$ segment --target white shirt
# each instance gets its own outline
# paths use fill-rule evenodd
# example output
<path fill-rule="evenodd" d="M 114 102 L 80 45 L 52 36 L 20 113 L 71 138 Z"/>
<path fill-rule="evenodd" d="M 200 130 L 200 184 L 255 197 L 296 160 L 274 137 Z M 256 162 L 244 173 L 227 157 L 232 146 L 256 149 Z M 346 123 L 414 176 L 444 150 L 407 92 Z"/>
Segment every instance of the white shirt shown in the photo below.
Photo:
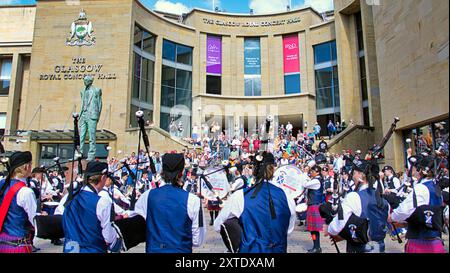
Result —
<path fill-rule="evenodd" d="M 126 211 L 124 210 L 114 202 L 111 199 L 110 193 L 108 188 L 106 187 L 103 188 L 105 189 L 101 191 L 97 194 L 100 196 L 108 199 L 114 206 L 114 212 L 119 215 L 123 215 L 126 214 Z"/>
<path fill-rule="evenodd" d="M 114 244 L 119 236 L 116 231 L 113 227 L 110 221 L 111 211 L 111 201 L 109 197 L 108 198 L 98 195 L 101 197 L 97 203 L 96 210 L 97 219 L 100 221 L 102 229 L 102 234 L 107 244 Z M 83 191 L 93 192 L 89 187 L 85 186 L 82 190 Z"/>
<path fill-rule="evenodd" d="M 393 177 L 393 175 L 392 175 L 388 177 L 389 180 L 393 178 L 394 189 L 391 189 L 391 192 L 396 193 L 397 193 L 397 190 L 401 187 L 401 183 L 400 181 L 397 177 Z"/>
<path fill-rule="evenodd" d="M 410 217 L 412 213 L 414 213 L 415 209 L 413 203 L 413 195 L 411 192 L 407 197 L 402 203 L 400 203 L 399 207 L 392 212 L 391 219 L 395 222 L 403 222 Z M 417 207 L 424 205 L 428 205 L 430 201 L 430 193 L 427 187 L 423 184 L 431 179 L 427 179 L 416 185 L 413 188 L 416 194 L 417 200 Z"/>
<path fill-rule="evenodd" d="M 199 227 L 200 207 L 201 203 L 199 198 L 193 194 L 189 193 L 187 204 L 187 212 L 189 217 L 192 221 L 192 242 L 194 247 L 198 247 L 202 245 L 206 236 L 206 227 Z M 135 210 L 134 212 L 140 215 L 146 220 L 147 215 L 147 211 L 148 197 L 151 190 L 147 190 L 149 191 L 144 192 L 138 200 L 135 205 Z M 202 222 L 205 223 L 204 219 L 202 219 Z M 134 217 L 131 214 L 130 217 Z"/>
<path fill-rule="evenodd" d="M 221 226 L 225 221 L 234 217 L 240 218 L 244 210 L 244 190 L 239 190 L 232 194 L 229 200 L 222 209 L 214 222 L 214 229 L 218 232 L 220 232 Z M 295 209 L 296 205 L 293 199 L 288 196 L 284 190 L 282 191 L 285 193 L 291 215 L 288 230 L 288 234 L 292 233 L 295 227 L 295 223 L 296 215 Z M 266 181 L 262 183 L 267 183 Z"/>
<path fill-rule="evenodd" d="M 33 190 L 27 187 L 23 187 L 17 192 L 16 199 L 16 204 L 20 207 L 24 209 L 27 214 L 29 222 L 34 226 L 34 217 L 36 216 L 37 204 L 36 198 L 34 193 Z"/>
<path fill-rule="evenodd" d="M 313 179 L 307 180 L 303 180 L 303 187 L 306 189 L 316 190 L 320 189 L 321 185 L 321 183 L 319 179 L 315 178 Z"/>
<path fill-rule="evenodd" d="M 231 187 L 230 191 L 233 192 L 240 188 L 242 188 L 244 185 L 244 180 L 240 177 L 235 180 L 235 181 L 231 186 Z"/>

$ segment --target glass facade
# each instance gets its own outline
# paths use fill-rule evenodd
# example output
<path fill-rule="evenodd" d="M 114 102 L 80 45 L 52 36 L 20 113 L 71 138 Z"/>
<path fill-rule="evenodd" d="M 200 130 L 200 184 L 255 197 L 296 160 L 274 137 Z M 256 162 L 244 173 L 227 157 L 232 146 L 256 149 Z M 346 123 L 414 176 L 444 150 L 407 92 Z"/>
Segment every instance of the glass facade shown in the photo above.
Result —
<path fill-rule="evenodd" d="M 245 96 L 261 96 L 261 61 L 260 42 L 260 38 L 245 38 L 244 43 L 244 84 Z"/>
<path fill-rule="evenodd" d="M 166 40 L 163 40 L 163 57 L 161 85 L 161 104 L 160 127 L 165 130 L 172 133 L 170 126 L 172 118 L 177 126 L 181 124 L 183 130 L 178 136 L 183 137 L 190 136 L 191 127 L 192 105 L 192 58 L 193 48 L 182 45 Z"/>
<path fill-rule="evenodd" d="M 39 161 L 39 166 L 44 165 L 54 165 L 54 157 L 59 157 L 61 162 L 67 161 L 72 159 L 74 150 L 73 148 L 73 144 L 41 144 L 40 154 Z M 96 144 L 96 157 L 100 160 L 106 160 L 108 156 L 108 152 L 107 147 L 110 144 Z M 89 149 L 89 144 L 84 146 L 83 154 L 87 154 Z"/>
<path fill-rule="evenodd" d="M 0 113 L 0 136 L 1 136 L 5 134 L 6 122 L 6 113 Z"/>
<path fill-rule="evenodd" d="M 138 127 L 137 120 L 135 115 L 136 111 L 141 110 L 145 112 L 144 119 L 147 121 L 153 121 L 153 110 L 154 104 L 153 97 L 154 81 L 155 45 L 156 37 L 152 34 L 144 30 L 140 27 L 136 25 L 134 31 L 134 47 L 133 70 L 133 79 L 132 94 L 130 110 L 130 127 Z"/>
<path fill-rule="evenodd" d="M 8 57 L 9 58 L 4 58 L 0 57 L 0 95 L 8 95 L 9 93 L 10 82 L 11 78 L 11 74 L 12 58 Z"/>
<path fill-rule="evenodd" d="M 285 75 L 285 94 L 297 94 L 301 92 L 300 85 L 301 87 L 300 80 L 300 74 L 291 74 L 289 75 Z"/>
<path fill-rule="evenodd" d="M 340 122 L 340 106 L 339 85 L 337 59 L 336 42 L 333 41 L 314 46 L 315 72 L 317 120 L 322 128 L 325 128 L 330 119 L 333 123 Z M 321 131 L 325 133 L 326 129 Z"/>

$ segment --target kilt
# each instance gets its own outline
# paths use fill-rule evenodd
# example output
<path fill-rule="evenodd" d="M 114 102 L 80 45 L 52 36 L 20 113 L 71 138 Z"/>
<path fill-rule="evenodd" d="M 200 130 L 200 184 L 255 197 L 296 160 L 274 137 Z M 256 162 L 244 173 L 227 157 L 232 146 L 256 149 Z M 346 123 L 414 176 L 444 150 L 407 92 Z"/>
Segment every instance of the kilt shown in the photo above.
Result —
<path fill-rule="evenodd" d="M 1 243 L 3 242 L 9 242 L 16 241 L 22 239 L 22 238 L 11 236 L 3 232 L 1 233 L 0 234 L 0 253 L 32 253 L 32 241 L 29 239 L 25 239 L 23 244 L 19 246 L 9 245 L 5 243 Z"/>
<path fill-rule="evenodd" d="M 309 205 L 307 209 L 306 216 L 307 214 L 306 221 L 307 227 L 307 231 L 319 231 L 319 232 L 323 230 L 324 220 L 320 215 L 319 208 L 320 205 Z"/>
<path fill-rule="evenodd" d="M 221 209 L 219 201 L 214 201 L 208 200 L 207 209 L 210 211 L 220 211 Z"/>
<path fill-rule="evenodd" d="M 442 241 L 438 239 L 432 240 L 431 240 L 409 239 L 406 244 L 405 247 L 405 253 L 446 253 Z"/>

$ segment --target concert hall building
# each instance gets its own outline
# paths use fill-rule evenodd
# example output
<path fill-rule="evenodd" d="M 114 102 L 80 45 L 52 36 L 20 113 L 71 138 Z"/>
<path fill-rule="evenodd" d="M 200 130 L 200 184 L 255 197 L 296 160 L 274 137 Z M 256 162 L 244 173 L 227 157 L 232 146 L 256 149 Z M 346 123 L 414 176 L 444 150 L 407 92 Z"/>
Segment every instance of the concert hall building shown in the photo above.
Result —
<path fill-rule="evenodd" d="M 348 128 L 328 142 L 332 152 L 339 152 L 344 148 L 367 150 L 371 145 L 380 141 L 397 115 L 400 119 L 393 137 L 385 148 L 386 163 L 400 169 L 404 164 L 404 151 L 408 146 L 406 139 L 430 134 L 434 144 L 440 140 L 442 132 L 448 132 L 449 101 L 448 54 L 448 0 L 414 0 L 410 1 L 334 0 L 334 11 L 320 13 L 310 7 L 263 15 L 237 14 L 196 9 L 180 16 L 148 9 L 138 0 L 81 0 L 79 6 L 64 0 L 37 0 L 37 5 L 17 6 L 0 6 L 0 133 L 7 151 L 28 150 L 33 152 L 35 164 L 47 163 L 57 156 L 63 159 L 72 158 L 73 112 L 79 112 L 84 74 L 94 75 L 94 86 L 102 88 L 103 110 L 98 124 L 97 141 L 97 157 L 105 159 L 107 155 L 128 154 L 137 150 L 138 132 L 135 111 L 144 110 L 152 150 L 163 151 L 192 148 L 183 138 L 195 133 L 202 134 L 201 124 L 217 121 L 228 135 L 254 134 L 269 114 L 274 117 L 274 127 L 289 122 L 294 125 L 294 133 L 310 131 L 317 121 L 322 126 L 322 135 L 327 135 L 327 122 L 345 121 Z M 170 125 L 172 119 L 184 129 L 180 137 L 175 137 Z"/>

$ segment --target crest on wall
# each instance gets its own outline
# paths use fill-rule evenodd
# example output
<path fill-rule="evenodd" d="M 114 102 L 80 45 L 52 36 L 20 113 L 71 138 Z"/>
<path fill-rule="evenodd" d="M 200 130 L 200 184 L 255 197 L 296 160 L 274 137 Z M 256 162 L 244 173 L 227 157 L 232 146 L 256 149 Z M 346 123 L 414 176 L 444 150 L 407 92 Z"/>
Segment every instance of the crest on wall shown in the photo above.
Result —
<path fill-rule="evenodd" d="M 90 46 L 95 45 L 95 37 L 92 32 L 94 32 L 92 22 L 88 21 L 85 11 L 82 9 L 77 20 L 72 23 L 71 28 L 70 37 L 68 37 L 66 41 L 66 45 L 71 46 Z"/>

